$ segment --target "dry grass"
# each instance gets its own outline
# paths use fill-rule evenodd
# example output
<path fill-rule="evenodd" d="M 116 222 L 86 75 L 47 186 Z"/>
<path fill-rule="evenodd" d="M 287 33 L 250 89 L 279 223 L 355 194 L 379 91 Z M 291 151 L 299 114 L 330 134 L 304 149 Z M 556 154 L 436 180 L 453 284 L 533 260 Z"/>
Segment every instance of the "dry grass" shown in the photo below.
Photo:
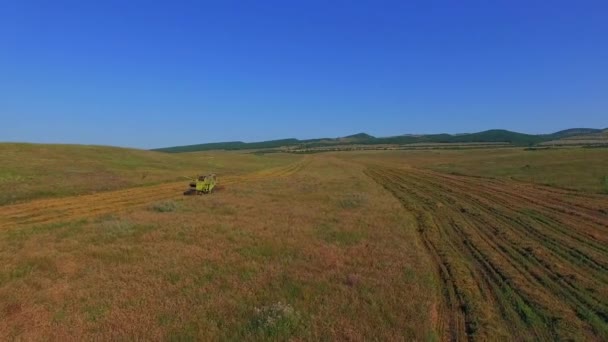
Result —
<path fill-rule="evenodd" d="M 412 218 L 401 209 L 399 202 L 364 176 L 360 169 L 331 158 L 317 159 L 294 175 L 286 178 L 264 178 L 260 181 L 230 185 L 215 195 L 177 199 L 174 211 L 155 211 L 146 207 L 121 214 L 76 221 L 14 228 L 0 232 L 0 260 L 3 266 L 0 289 L 0 338 L 83 340 L 88 339 L 219 339 L 250 340 L 262 338 L 341 339 L 427 339 L 436 337 L 433 318 L 435 305 L 439 302 L 431 263 L 417 237 Z"/>
<path fill-rule="evenodd" d="M 608 244 L 608 196 L 546 187 L 525 182 L 551 178 L 562 187 L 598 190 L 585 178 L 604 167 L 606 150 L 525 151 L 514 149 L 466 151 L 398 151 L 319 154 L 308 156 L 257 156 L 226 153 L 213 154 L 217 168 L 225 167 L 227 174 L 219 176 L 223 190 L 208 196 L 180 196 L 187 182 L 161 184 L 74 197 L 44 199 L 0 207 L 0 340 L 329 340 L 549 339 L 606 339 Z M 526 179 L 517 167 L 521 162 L 533 166 L 535 178 Z"/>
<path fill-rule="evenodd" d="M 0 205 L 26 201 L 39 198 L 62 197 L 114 190 L 130 187 L 152 185 L 179 180 L 183 181 L 183 176 L 194 176 L 201 173 L 217 172 L 223 175 L 234 176 L 270 168 L 283 166 L 301 159 L 300 156 L 281 154 L 261 155 L 224 152 L 216 152 L 173 154 L 121 148 L 97 146 L 0 143 Z"/>

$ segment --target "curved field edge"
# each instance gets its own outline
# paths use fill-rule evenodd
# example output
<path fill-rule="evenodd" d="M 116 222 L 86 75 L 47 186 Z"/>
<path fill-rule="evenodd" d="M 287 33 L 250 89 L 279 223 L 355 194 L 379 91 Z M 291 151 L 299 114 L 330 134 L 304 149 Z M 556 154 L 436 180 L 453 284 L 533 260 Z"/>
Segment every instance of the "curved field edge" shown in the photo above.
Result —
<path fill-rule="evenodd" d="M 415 214 L 419 234 L 433 260 L 441 281 L 443 334 L 444 338 L 457 340 L 472 339 L 582 339 L 605 340 L 608 336 L 608 200 L 605 196 L 589 195 L 522 183 L 444 174 L 416 169 L 397 169 L 377 166 L 366 169 L 366 174 L 395 196 L 407 210 Z"/>

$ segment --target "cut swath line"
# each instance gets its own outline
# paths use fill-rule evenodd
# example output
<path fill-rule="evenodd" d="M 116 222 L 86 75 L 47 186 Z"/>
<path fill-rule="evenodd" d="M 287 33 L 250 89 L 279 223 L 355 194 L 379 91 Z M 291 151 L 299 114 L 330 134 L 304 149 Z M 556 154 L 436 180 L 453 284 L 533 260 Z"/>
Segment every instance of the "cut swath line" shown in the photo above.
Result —
<path fill-rule="evenodd" d="M 450 339 L 487 339 L 506 338 L 525 339 L 533 336 L 537 339 L 608 339 L 608 251 L 607 244 L 608 217 L 602 209 L 608 207 L 608 197 L 578 193 L 523 183 L 443 174 L 426 170 L 371 167 L 365 172 L 394 195 L 416 217 L 421 238 L 436 264 L 444 295 L 443 326 L 447 327 L 443 337 Z"/>

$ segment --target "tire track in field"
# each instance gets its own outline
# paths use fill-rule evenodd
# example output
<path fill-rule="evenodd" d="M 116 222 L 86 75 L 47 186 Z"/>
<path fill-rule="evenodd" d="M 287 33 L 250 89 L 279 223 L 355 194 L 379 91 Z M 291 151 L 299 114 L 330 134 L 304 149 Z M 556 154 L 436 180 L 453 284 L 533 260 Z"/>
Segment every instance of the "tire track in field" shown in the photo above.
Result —
<path fill-rule="evenodd" d="M 426 170 L 371 167 L 365 173 L 393 194 L 416 217 L 421 238 L 436 264 L 441 282 L 443 297 L 443 315 L 440 325 L 444 338 L 452 340 L 538 339 L 542 340 L 571 339 L 607 340 L 608 333 L 608 196 L 586 194 L 518 182 L 443 174 Z"/>
<path fill-rule="evenodd" d="M 93 194 L 61 198 L 36 200 L 29 202 L 0 207 L 0 229 L 15 227 L 20 225 L 43 224 L 96 216 L 104 214 L 124 211 L 136 207 L 144 206 L 159 200 L 176 198 L 180 198 L 187 185 L 185 181 L 180 181 L 151 186 L 139 187 Z M 289 176 L 298 172 L 310 162 L 307 158 L 303 160 L 283 167 L 264 170 L 248 175 L 223 177 L 219 179 L 218 185 L 227 185 Z"/>

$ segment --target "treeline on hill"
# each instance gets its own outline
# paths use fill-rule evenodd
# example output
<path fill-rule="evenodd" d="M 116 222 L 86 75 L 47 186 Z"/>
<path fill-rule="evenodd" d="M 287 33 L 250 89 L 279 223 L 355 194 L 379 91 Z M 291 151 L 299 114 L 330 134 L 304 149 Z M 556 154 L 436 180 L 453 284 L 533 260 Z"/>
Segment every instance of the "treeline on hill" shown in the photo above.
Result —
<path fill-rule="evenodd" d="M 543 142 L 565 138 L 571 136 L 601 133 L 602 129 L 575 128 L 548 134 L 534 135 L 496 129 L 475 133 L 453 135 L 449 134 L 406 135 L 387 137 L 376 137 L 363 133 L 340 138 L 328 138 L 301 140 L 295 138 L 246 143 L 240 141 L 198 144 L 154 149 L 156 151 L 173 153 L 218 150 L 268 149 L 285 147 L 314 148 L 338 145 L 347 145 L 351 144 L 368 145 L 394 144 L 401 145 L 419 143 L 509 143 L 516 146 L 532 146 Z"/>

